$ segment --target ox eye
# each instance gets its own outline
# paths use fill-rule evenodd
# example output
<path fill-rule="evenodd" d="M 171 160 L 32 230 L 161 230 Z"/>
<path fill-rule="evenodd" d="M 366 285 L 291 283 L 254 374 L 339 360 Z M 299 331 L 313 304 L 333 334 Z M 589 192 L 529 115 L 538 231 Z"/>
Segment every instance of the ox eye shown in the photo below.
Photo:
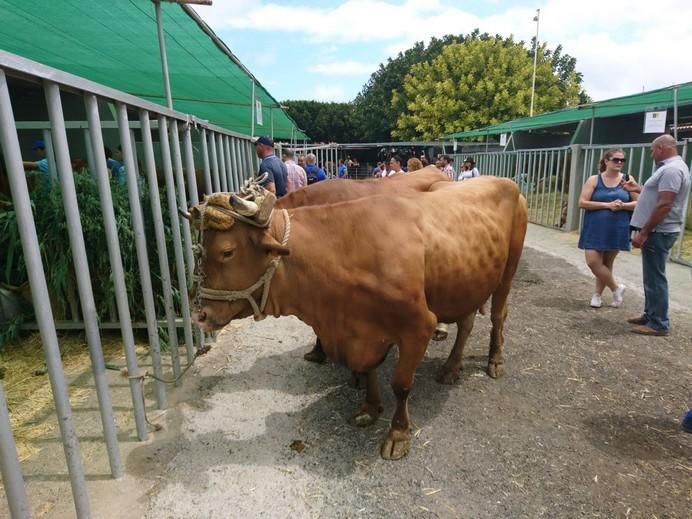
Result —
<path fill-rule="evenodd" d="M 223 251 L 223 258 L 225 259 L 229 259 L 233 257 L 235 252 L 233 249 L 228 249 Z"/>

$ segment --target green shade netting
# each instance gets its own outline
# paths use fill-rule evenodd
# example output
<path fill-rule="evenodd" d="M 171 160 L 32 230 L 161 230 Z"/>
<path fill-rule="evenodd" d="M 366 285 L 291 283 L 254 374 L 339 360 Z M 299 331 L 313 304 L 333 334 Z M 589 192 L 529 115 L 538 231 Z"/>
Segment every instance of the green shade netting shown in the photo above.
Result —
<path fill-rule="evenodd" d="M 610 117 L 648 111 L 663 110 L 673 107 L 675 100 L 675 91 L 673 87 L 668 87 L 662 89 L 616 98 L 579 106 L 519 119 L 474 130 L 455 133 L 446 137 L 459 139 L 536 129 L 573 123 L 588 119 Z M 677 86 L 677 105 L 682 106 L 692 104 L 692 83 L 686 83 Z"/>
<path fill-rule="evenodd" d="M 0 48 L 4 50 L 165 106 L 166 102 L 163 83 L 154 3 L 148 0 L 0 0 Z M 174 109 L 191 114 L 232 131 L 251 134 L 252 77 L 215 43 L 180 5 L 163 2 L 162 9 L 170 80 Z M 275 138 L 290 139 L 295 123 L 279 106 L 277 102 L 259 83 L 255 82 L 255 96 L 262 104 L 263 126 L 255 125 L 255 135 L 271 133 L 272 118 Z M 198 7 L 197 12 L 204 16 L 204 7 Z M 301 133 L 296 133 L 298 139 L 305 136 Z"/>

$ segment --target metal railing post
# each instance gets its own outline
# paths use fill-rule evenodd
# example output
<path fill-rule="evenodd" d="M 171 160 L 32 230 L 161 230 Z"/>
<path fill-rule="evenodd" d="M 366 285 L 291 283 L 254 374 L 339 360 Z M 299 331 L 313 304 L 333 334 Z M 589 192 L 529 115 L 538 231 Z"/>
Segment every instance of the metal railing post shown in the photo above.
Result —
<path fill-rule="evenodd" d="M 172 141 L 172 155 L 174 167 L 175 180 L 178 196 L 178 207 L 184 211 L 188 210 L 188 202 L 184 180 L 182 167 L 182 163 L 177 120 L 173 119 L 170 126 L 170 133 Z M 191 232 L 188 219 L 178 219 L 178 223 L 182 228 L 185 249 L 184 249 L 188 275 L 188 279 L 191 283 L 194 267 L 194 261 L 192 249 L 192 245 Z"/>
<path fill-rule="evenodd" d="M 129 123 L 126 104 L 118 102 L 116 108 L 120 139 L 125 168 L 127 187 L 131 211 L 131 216 L 137 256 L 138 267 L 146 318 L 149 342 L 149 347 L 154 374 L 158 378 L 162 378 L 162 372 L 157 320 L 150 274 L 150 270 L 143 217 L 140 199 L 138 181 L 134 165 L 134 157 L 130 140 Z M 156 379 L 155 384 L 155 391 L 158 409 L 166 408 L 166 395 L 164 383 Z"/>
<path fill-rule="evenodd" d="M 142 386 L 137 379 L 139 372 L 136 353 L 123 266 L 110 186 L 109 177 L 105 157 L 94 162 L 92 171 L 95 175 L 98 188 L 110 263 L 112 271 L 114 288 L 122 339 L 126 358 L 133 409 L 138 439 L 142 441 L 146 440 L 148 435 L 142 390 Z M 88 93 L 85 97 L 86 112 L 89 128 L 90 137 L 93 149 L 100 150 L 104 147 L 100 118 L 96 96 Z"/>
<path fill-rule="evenodd" d="M 229 137 L 224 135 L 222 138 L 224 145 L 224 154 L 228 179 L 228 183 L 229 191 L 235 192 L 239 192 L 239 185 L 235 177 L 235 172 L 231 161 L 230 148 L 230 142 Z"/>
<path fill-rule="evenodd" d="M 0 371 L 0 472 L 9 507 L 11 519 L 27 519 L 31 517 L 29 509 L 28 501 L 20 464 L 18 458 L 9 416 L 2 380 L 2 374 Z"/>
<path fill-rule="evenodd" d="M 11 103 L 7 81 L 4 71 L 0 68 L 0 144 L 3 150 L 17 220 L 24 258 L 31 288 L 32 300 L 39 328 L 58 419 L 64 451 L 66 458 L 76 512 L 79 518 L 86 518 L 90 516 L 90 509 L 81 459 L 80 450 L 74 425 L 53 317 L 50 305 L 46 304 L 49 297 L 29 195 Z"/>
<path fill-rule="evenodd" d="M 202 147 L 202 152 L 204 174 L 205 188 L 205 194 L 209 195 L 213 192 L 208 151 L 207 136 L 206 129 L 202 128 L 201 130 L 200 139 Z"/>
<path fill-rule="evenodd" d="M 578 229 L 580 220 L 579 197 L 583 184 L 582 177 L 582 173 L 584 166 L 584 150 L 580 144 L 570 145 L 571 153 L 571 160 L 569 174 L 569 183 L 567 199 L 568 205 L 566 222 L 564 230 L 569 231 L 573 231 Z"/>
<path fill-rule="evenodd" d="M 221 192 L 221 186 L 219 176 L 219 166 L 217 154 L 216 141 L 215 132 L 209 132 L 209 146 L 211 153 L 211 162 L 213 185 L 214 192 Z"/>
<path fill-rule="evenodd" d="M 215 141 L 215 145 L 217 149 L 217 154 L 219 166 L 221 189 L 224 193 L 229 191 L 227 181 L 228 180 L 226 167 L 225 160 L 225 156 L 223 144 L 223 139 L 221 134 L 217 132 Z"/>
<path fill-rule="evenodd" d="M 122 477 L 123 469 L 107 379 L 99 328 L 98 317 L 91 284 L 91 280 L 72 169 L 59 87 L 54 83 L 45 81 L 44 90 L 50 123 L 53 131 L 54 145 L 58 175 L 62 192 L 63 203 L 74 269 L 85 328 L 103 429 L 112 475 L 116 478 Z"/>
<path fill-rule="evenodd" d="M 166 195 L 169 212 L 170 225 L 173 236 L 174 251 L 178 286 L 181 296 L 181 314 L 182 312 L 188 364 L 192 362 L 194 355 L 194 346 L 191 325 L 189 317 L 190 313 L 185 265 L 183 248 L 179 217 L 177 207 L 170 147 L 168 136 L 168 123 L 166 117 L 160 115 L 158 119 L 159 134 L 162 136 L 160 140 Z M 212 135 L 212 150 L 214 149 Z"/>
<path fill-rule="evenodd" d="M 149 113 L 145 110 L 139 110 L 146 175 L 149 188 L 150 199 L 154 229 L 164 301 L 173 374 L 176 381 L 175 385 L 180 385 L 178 378 L 181 370 L 178 347 L 178 342 L 176 322 L 176 314 L 172 296 L 172 288 L 161 206 L 159 195 L 153 146 L 150 126 Z"/>
<path fill-rule="evenodd" d="M 185 154 L 185 158 L 187 177 L 187 181 L 189 193 L 189 202 L 192 207 L 199 203 L 199 199 L 197 185 L 192 142 L 190 125 L 186 123 L 183 133 L 183 137 Z"/>

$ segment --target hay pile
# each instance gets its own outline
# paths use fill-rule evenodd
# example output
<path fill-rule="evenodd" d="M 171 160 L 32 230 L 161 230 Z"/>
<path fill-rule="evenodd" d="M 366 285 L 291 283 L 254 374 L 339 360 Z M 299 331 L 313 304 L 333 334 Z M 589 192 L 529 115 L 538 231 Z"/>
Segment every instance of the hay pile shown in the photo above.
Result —
<path fill-rule="evenodd" d="M 5 371 L 3 383 L 8 403 L 12 428 L 17 446 L 18 458 L 23 461 L 35 455 L 40 449 L 36 445 L 36 441 L 45 437 L 54 429 L 54 425 L 46 420 L 54 410 L 54 402 L 39 333 L 34 333 L 0 353 L 0 365 Z M 71 334 L 60 337 L 59 341 L 64 372 L 68 382 L 83 373 L 91 370 L 90 358 L 85 338 L 80 334 Z M 102 336 L 103 353 L 106 358 L 122 357 L 122 343 L 118 334 Z M 74 407 L 84 402 L 89 396 L 92 389 L 83 387 L 68 386 L 70 404 Z"/>

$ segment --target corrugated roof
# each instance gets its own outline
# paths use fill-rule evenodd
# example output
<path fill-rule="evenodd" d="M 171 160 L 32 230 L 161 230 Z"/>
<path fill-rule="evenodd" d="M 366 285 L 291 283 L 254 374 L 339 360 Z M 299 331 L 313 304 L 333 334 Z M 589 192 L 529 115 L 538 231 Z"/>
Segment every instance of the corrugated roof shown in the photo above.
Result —
<path fill-rule="evenodd" d="M 683 84 L 650 91 L 587 104 L 514 120 L 478 129 L 450 134 L 446 138 L 459 139 L 498 134 L 524 130 L 536 129 L 575 123 L 586 119 L 610 117 L 648 111 L 668 109 L 674 105 L 674 91 L 677 87 L 677 106 L 692 105 L 692 82 Z"/>
<path fill-rule="evenodd" d="M 162 75 L 154 3 L 150 0 L 30 0 L 0 0 L 0 48 L 7 51 L 166 106 Z M 164 2 L 162 8 L 168 62 L 174 109 L 191 114 L 233 131 L 245 134 L 251 134 L 252 94 L 252 76 L 230 51 L 214 39 L 210 29 L 187 8 Z M 298 127 L 263 86 L 255 82 L 256 98 L 262 102 L 263 126 L 255 126 L 255 134 L 269 134 L 272 117 L 275 137 L 289 139 L 293 127 Z"/>

